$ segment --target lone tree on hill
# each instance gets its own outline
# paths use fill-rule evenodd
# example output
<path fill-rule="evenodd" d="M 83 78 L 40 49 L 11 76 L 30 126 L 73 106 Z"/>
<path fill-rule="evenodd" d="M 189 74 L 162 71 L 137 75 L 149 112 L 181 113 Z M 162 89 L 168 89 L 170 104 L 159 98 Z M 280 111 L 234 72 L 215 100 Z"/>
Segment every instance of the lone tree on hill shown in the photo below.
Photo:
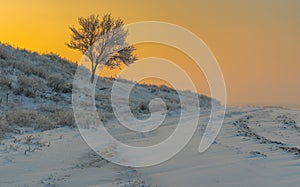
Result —
<path fill-rule="evenodd" d="M 127 65 L 134 63 L 137 59 L 135 55 L 133 55 L 133 51 L 135 51 L 135 47 L 133 45 L 129 45 L 126 41 L 126 38 L 128 34 L 127 30 L 124 27 L 124 23 L 120 18 L 116 19 L 111 16 L 111 14 L 105 14 L 101 20 L 98 15 L 91 15 L 86 18 L 82 17 L 78 17 L 79 28 L 75 28 L 74 26 L 68 26 L 71 31 L 71 41 L 65 45 L 72 49 L 79 50 L 83 54 L 88 57 L 91 62 L 92 66 L 91 70 L 92 74 L 90 82 L 94 83 L 95 73 L 98 66 L 106 66 L 112 69 L 118 67 L 122 64 Z"/>

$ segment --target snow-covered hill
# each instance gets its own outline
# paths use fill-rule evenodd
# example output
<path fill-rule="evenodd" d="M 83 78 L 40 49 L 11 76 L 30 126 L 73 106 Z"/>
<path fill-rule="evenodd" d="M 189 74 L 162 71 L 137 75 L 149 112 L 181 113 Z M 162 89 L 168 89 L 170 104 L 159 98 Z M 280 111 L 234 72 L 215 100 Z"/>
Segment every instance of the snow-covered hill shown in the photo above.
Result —
<path fill-rule="evenodd" d="M 17 132 L 17 127 L 29 127 L 40 130 L 46 130 L 62 126 L 75 126 L 72 108 L 72 90 L 73 78 L 77 68 L 77 64 L 61 58 L 54 54 L 48 54 L 42 55 L 22 49 L 17 49 L 7 45 L 1 44 L 0 47 L 0 108 L 0 137 L 4 136 L 5 132 Z M 169 116 L 180 110 L 180 103 L 178 95 L 176 91 L 165 86 L 152 86 L 136 84 L 131 93 L 130 98 L 130 107 L 133 114 L 137 117 L 150 115 L 148 105 L 151 99 L 158 97 L 164 100 L 167 106 Z M 111 105 L 111 89 L 115 79 L 111 78 L 99 78 L 97 82 L 95 98 L 96 106 L 102 121 L 105 122 L 115 118 Z M 211 101 L 218 102 L 202 95 L 199 95 L 201 108 L 208 109 Z M 125 83 L 130 81 L 122 80 Z M 189 94 L 194 94 L 192 93 L 185 92 Z"/>

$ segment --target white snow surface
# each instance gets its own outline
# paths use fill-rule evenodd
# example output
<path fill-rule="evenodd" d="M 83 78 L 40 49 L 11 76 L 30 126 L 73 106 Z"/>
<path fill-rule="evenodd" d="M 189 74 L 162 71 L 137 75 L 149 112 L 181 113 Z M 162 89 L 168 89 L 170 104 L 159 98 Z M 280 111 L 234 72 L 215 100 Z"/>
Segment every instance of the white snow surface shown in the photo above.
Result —
<path fill-rule="evenodd" d="M 300 111 L 281 108 L 230 107 L 227 111 L 223 126 L 213 145 L 203 153 L 198 153 L 198 147 L 210 113 L 201 113 L 200 122 L 197 130 L 192 139 L 180 153 L 171 159 L 161 164 L 152 167 L 138 168 L 119 166 L 106 161 L 93 152 L 84 141 L 76 128 L 63 127 L 42 132 L 25 129 L 19 134 L 3 140 L 0 146 L 0 187 L 23 186 L 88 186 L 92 187 L 111 186 L 147 186 L 178 187 L 187 186 L 204 187 L 208 186 L 221 187 L 247 187 L 262 186 L 279 187 L 286 186 L 299 187 L 300 162 L 299 158 L 300 140 Z M 113 121 L 106 125 L 119 140 L 126 140 L 127 144 L 138 145 L 142 142 L 147 144 L 156 143 L 156 139 L 164 139 L 176 126 L 176 122 L 169 118 L 166 124 L 158 128 L 155 132 L 137 136 L 120 127 Z M 30 145 L 31 151 L 27 151 Z"/>

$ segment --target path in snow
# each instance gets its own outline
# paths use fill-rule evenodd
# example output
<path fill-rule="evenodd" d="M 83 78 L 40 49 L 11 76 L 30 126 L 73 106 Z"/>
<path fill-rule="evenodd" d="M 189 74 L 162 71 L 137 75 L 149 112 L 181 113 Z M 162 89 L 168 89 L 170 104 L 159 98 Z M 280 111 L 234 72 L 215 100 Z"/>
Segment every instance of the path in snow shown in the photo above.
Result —
<path fill-rule="evenodd" d="M 108 162 L 91 151 L 76 129 L 68 128 L 60 128 L 42 132 L 25 132 L 20 135 L 12 135 L 12 138 L 2 141 L 0 147 L 0 187 L 23 186 L 79 186 L 108 186 L 127 187 L 136 186 L 205 186 L 226 187 L 281 186 L 299 187 L 300 162 L 299 158 L 300 140 L 300 111 L 277 108 L 238 108 L 228 108 L 222 129 L 213 145 L 205 153 L 198 153 L 198 147 L 207 122 L 209 118 L 209 113 L 201 115 L 198 128 L 194 136 L 187 146 L 175 157 L 159 165 L 145 168 L 133 168 L 119 166 Z M 167 124 L 161 127 L 157 131 L 141 136 L 134 135 L 116 125 L 112 125 L 112 129 L 121 141 L 127 139 L 129 144 L 137 145 L 143 141 L 147 144 L 156 143 L 156 139 L 162 139 L 175 129 L 176 121 L 169 120 Z"/>

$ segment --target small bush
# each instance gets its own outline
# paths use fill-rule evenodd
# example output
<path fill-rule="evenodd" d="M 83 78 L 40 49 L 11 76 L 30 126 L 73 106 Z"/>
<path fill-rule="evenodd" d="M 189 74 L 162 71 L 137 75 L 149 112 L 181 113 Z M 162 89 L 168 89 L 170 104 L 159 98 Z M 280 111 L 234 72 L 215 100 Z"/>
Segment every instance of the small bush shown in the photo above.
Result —
<path fill-rule="evenodd" d="M 14 94 L 21 95 L 23 94 L 28 97 L 32 97 L 32 98 L 36 97 L 38 91 L 39 92 L 43 92 L 45 88 L 45 87 L 42 81 L 34 77 L 29 77 L 23 74 L 20 74 L 17 78 L 17 82 L 18 86 L 17 87 L 14 91 Z"/>
<path fill-rule="evenodd" d="M 4 59 L 4 60 L 8 59 L 12 57 L 12 48 L 9 46 L 2 44 L 0 44 L 0 59 Z"/>
<path fill-rule="evenodd" d="M 8 60 L 5 60 L 0 57 L 0 66 L 3 67 L 8 67 L 9 66 L 9 62 L 6 61 Z"/>
<path fill-rule="evenodd" d="M 103 101 L 103 102 L 109 99 L 110 99 L 111 95 L 110 97 L 110 92 L 106 92 L 108 93 L 95 93 L 95 100 L 99 101 Z"/>
<path fill-rule="evenodd" d="M 38 111 L 43 112 L 54 113 L 58 111 L 59 110 L 61 110 L 54 105 L 41 105 L 38 109 Z"/>
<path fill-rule="evenodd" d="M 55 120 L 55 125 L 58 126 L 72 126 L 76 123 L 75 122 L 73 111 L 65 111 L 62 110 L 58 111 L 49 115 L 49 119 L 50 117 L 54 122 Z"/>
<path fill-rule="evenodd" d="M 150 102 L 144 102 L 140 103 L 139 107 L 139 111 L 138 109 L 139 113 L 148 114 L 149 112 L 149 105 L 148 107 L 149 103 Z"/>
<path fill-rule="evenodd" d="M 31 69 L 32 72 L 31 73 L 37 76 L 42 78 L 46 78 L 46 74 L 45 70 L 39 67 L 35 67 Z"/>
<path fill-rule="evenodd" d="M 0 51 L 0 59 L 4 59 L 5 60 L 7 58 L 5 54 L 4 55 L 2 51 Z"/>
<path fill-rule="evenodd" d="M 71 85 L 66 82 L 61 75 L 57 74 L 53 75 L 48 78 L 48 83 L 47 85 L 52 88 L 53 91 L 57 92 L 68 93 L 72 92 L 72 88 Z"/>
<path fill-rule="evenodd" d="M 46 78 L 46 72 L 41 68 L 29 63 L 24 62 L 21 66 L 23 67 L 19 68 L 22 71 L 27 75 L 29 76 L 30 75 L 35 75 L 42 78 Z"/>
<path fill-rule="evenodd" d="M 98 111 L 98 115 L 102 123 L 103 121 L 104 123 L 110 120 L 115 118 L 115 115 L 113 113 L 109 112 L 102 112 Z"/>
<path fill-rule="evenodd" d="M 169 93 L 174 90 L 172 90 L 172 89 L 164 85 L 161 85 L 159 88 L 161 91 Z"/>
<path fill-rule="evenodd" d="M 4 137 L 5 133 L 14 132 L 14 131 L 13 127 L 9 125 L 9 124 L 5 118 L 5 116 L 0 116 L 0 140 Z"/>
<path fill-rule="evenodd" d="M 0 85 L 5 86 L 7 88 L 11 89 L 12 87 L 12 82 L 10 78 L 6 75 L 2 75 L 4 76 L 0 76 Z"/>
<path fill-rule="evenodd" d="M 65 100 L 64 98 L 61 94 L 57 93 L 54 93 L 56 94 L 52 94 L 49 98 L 51 100 L 57 103 L 62 102 L 66 101 Z"/>

